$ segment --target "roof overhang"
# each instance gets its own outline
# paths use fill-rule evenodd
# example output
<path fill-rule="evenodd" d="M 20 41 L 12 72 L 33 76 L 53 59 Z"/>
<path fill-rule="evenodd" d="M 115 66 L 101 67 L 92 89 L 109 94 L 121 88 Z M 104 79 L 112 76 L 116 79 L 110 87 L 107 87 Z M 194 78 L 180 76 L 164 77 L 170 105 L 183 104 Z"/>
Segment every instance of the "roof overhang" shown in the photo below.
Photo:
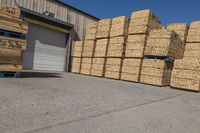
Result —
<path fill-rule="evenodd" d="M 73 30 L 74 26 L 74 25 L 67 22 L 62 21 L 52 17 L 47 16 L 47 15 L 35 12 L 31 10 L 27 9 L 23 7 L 18 7 L 21 9 L 22 19 L 30 23 L 38 24 L 39 25 L 50 28 L 56 30 L 58 30 L 62 32 L 69 33 L 72 28 Z"/>

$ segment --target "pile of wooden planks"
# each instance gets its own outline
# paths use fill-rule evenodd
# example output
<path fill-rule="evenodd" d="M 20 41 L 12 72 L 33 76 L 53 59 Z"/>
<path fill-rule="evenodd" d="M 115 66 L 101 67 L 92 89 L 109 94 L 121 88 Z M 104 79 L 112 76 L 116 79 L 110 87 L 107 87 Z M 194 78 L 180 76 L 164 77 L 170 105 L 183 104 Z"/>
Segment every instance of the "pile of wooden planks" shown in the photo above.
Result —
<path fill-rule="evenodd" d="M 153 12 L 149 10 L 147 10 L 133 12 L 129 23 L 128 17 L 123 16 L 112 19 L 108 19 L 100 20 L 99 22 L 88 25 L 87 34 L 84 43 L 78 42 L 74 44 L 81 44 L 76 48 L 74 48 L 73 59 L 73 63 L 72 67 L 74 67 L 73 72 L 88 75 L 128 81 L 160 86 L 168 86 L 195 91 L 200 91 L 200 52 L 200 21 L 192 23 L 190 27 L 184 23 L 179 23 L 169 24 L 166 29 L 162 25 L 159 19 L 155 16 Z"/>
<path fill-rule="evenodd" d="M 145 48 L 145 55 L 148 56 L 165 56 L 179 59 L 183 58 L 184 46 L 182 43 L 182 41 L 177 33 L 172 30 L 164 29 L 155 29 L 157 30 L 153 30 L 150 32 L 146 47 Z"/>
<path fill-rule="evenodd" d="M 179 60 L 176 60 L 172 74 L 171 81 L 171 85 L 172 87 L 177 88 L 195 91 L 200 91 L 200 21 L 198 21 L 192 23 L 189 30 L 187 40 L 185 51 L 183 59 Z"/>
<path fill-rule="evenodd" d="M 21 72 L 23 69 L 22 60 L 23 50 L 26 50 L 27 43 L 25 39 L 25 37 L 28 32 L 28 24 L 19 18 L 21 13 L 19 8 L 10 7 L 6 5 L 0 5 L 0 35 L 1 33 L 0 40 L 0 72 Z"/>
<path fill-rule="evenodd" d="M 82 58 L 83 48 L 83 42 L 81 41 L 76 41 L 73 46 L 73 51 L 71 59 L 72 64 L 72 68 L 71 66 L 72 70 L 70 70 L 74 73 L 80 73 L 81 65 Z"/>
<path fill-rule="evenodd" d="M 124 80 L 136 82 L 141 82 L 139 81 L 140 79 L 141 67 L 144 56 L 144 49 L 146 45 L 148 36 L 150 31 L 153 29 L 161 29 L 162 27 L 162 25 L 158 19 L 151 10 L 143 10 L 141 11 L 137 11 L 132 13 L 131 19 L 129 27 L 128 36 L 125 53 L 125 58 L 123 64 L 122 72 L 122 76 L 121 79 Z M 129 63 L 126 61 L 129 61 L 133 63 Z"/>

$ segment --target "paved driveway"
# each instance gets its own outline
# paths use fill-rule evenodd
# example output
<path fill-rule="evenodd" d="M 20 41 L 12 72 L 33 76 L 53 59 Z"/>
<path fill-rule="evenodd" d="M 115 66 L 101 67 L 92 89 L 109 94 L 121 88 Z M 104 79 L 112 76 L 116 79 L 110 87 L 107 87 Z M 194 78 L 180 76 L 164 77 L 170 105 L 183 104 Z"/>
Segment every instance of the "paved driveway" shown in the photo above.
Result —
<path fill-rule="evenodd" d="M 21 79 L 0 79 L 0 132 L 3 133 L 200 133 L 200 94 L 196 93 L 169 89 L 169 87 L 162 88 L 127 82 L 105 79 L 67 73 L 25 73 Z"/>

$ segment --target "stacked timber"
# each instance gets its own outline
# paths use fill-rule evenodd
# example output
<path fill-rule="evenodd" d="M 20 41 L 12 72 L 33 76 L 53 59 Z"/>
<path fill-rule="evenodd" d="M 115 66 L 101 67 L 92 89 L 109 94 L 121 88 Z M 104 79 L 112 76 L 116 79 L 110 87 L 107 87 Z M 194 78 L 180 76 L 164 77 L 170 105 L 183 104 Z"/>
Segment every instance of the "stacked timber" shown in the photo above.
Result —
<path fill-rule="evenodd" d="M 20 19 L 20 15 L 21 15 L 20 9 L 12 7 L 10 7 L 6 5 L 0 5 L 0 35 L 1 33 L 0 40 L 0 72 L 20 72 L 23 70 L 22 59 L 23 51 L 26 50 L 27 43 L 25 39 L 25 37 L 28 32 L 28 24 L 24 22 L 24 21 Z"/>
<path fill-rule="evenodd" d="M 187 35 L 188 35 L 189 26 L 185 23 L 174 23 L 176 24 L 171 24 L 167 26 L 167 29 L 173 30 L 174 31 L 178 34 L 184 45 L 186 44 Z"/>
<path fill-rule="evenodd" d="M 109 43 L 107 51 L 107 55 L 106 68 L 105 77 L 115 79 L 120 79 L 121 72 L 122 66 L 122 62 L 124 57 L 125 51 L 125 47 L 127 39 L 128 28 L 129 22 L 128 18 L 126 16 L 122 16 L 120 17 L 114 18 L 112 21 L 112 23 L 110 35 Z M 115 60 L 117 61 L 114 61 Z"/>
<path fill-rule="evenodd" d="M 97 22 L 91 22 L 89 23 L 88 23 L 86 31 L 86 35 L 85 40 L 95 40 L 96 38 L 97 26 Z"/>
<path fill-rule="evenodd" d="M 168 62 L 163 60 L 153 59 L 144 59 L 142 64 L 142 68 L 140 80 L 141 83 L 149 84 L 159 86 L 168 86 L 170 83 L 171 76 L 171 72 L 173 67 L 173 62 Z"/>
<path fill-rule="evenodd" d="M 91 75 L 94 76 L 103 77 L 105 72 L 105 65 L 107 50 L 109 40 L 111 25 L 112 20 L 110 19 L 105 19 L 98 21 L 97 25 L 96 42 L 95 50 L 94 52 L 94 56 L 92 60 Z"/>
<path fill-rule="evenodd" d="M 120 79 L 121 73 L 122 59 L 120 58 L 107 58 L 106 64 L 106 68 L 105 77 L 108 78 L 116 79 Z"/>
<path fill-rule="evenodd" d="M 166 29 L 157 29 L 151 31 L 148 38 L 146 47 L 145 48 L 145 58 L 143 62 L 142 67 L 140 81 L 142 83 L 150 84 L 160 86 L 165 86 L 170 85 L 171 74 L 173 67 L 173 58 L 177 59 L 181 59 L 183 58 L 184 46 L 178 34 L 172 30 Z"/>
<path fill-rule="evenodd" d="M 121 79 L 124 80 L 130 81 L 139 82 L 139 76 L 142 70 L 137 68 L 141 68 L 141 64 L 144 56 L 144 49 L 146 45 L 148 36 L 151 29 L 161 29 L 162 27 L 162 25 L 156 16 L 149 10 L 143 10 L 141 11 L 137 11 L 132 13 L 131 19 L 129 27 L 128 37 L 126 47 L 124 63 L 123 64 L 122 75 Z M 126 62 L 128 61 L 132 62 L 131 64 Z M 126 71 L 128 70 L 133 70 L 131 71 Z"/>
<path fill-rule="evenodd" d="M 96 39 L 109 38 L 110 35 L 111 23 L 112 20 L 110 19 L 102 19 L 104 20 L 100 20 L 98 23 L 97 31 L 96 35 Z"/>
<path fill-rule="evenodd" d="M 123 65 L 121 74 L 121 78 L 122 80 L 131 81 L 138 82 L 139 80 L 140 75 L 139 71 L 140 72 L 142 60 L 138 58 L 125 58 L 123 61 Z"/>
<path fill-rule="evenodd" d="M 109 39 L 105 38 L 107 39 L 98 39 L 96 43 L 96 46 L 93 60 L 92 62 L 91 75 L 101 77 L 104 75 L 105 68 L 105 64 L 107 51 L 108 43 Z"/>
<path fill-rule="evenodd" d="M 145 48 L 145 56 L 163 56 L 170 57 L 174 58 L 179 59 L 183 58 L 184 46 L 182 43 L 182 41 L 177 33 L 172 30 L 164 29 L 156 29 L 151 31 L 148 39 L 147 44 Z"/>
<path fill-rule="evenodd" d="M 198 22 L 193 22 L 190 27 L 188 34 L 186 46 L 183 59 L 181 60 L 175 60 L 175 63 L 174 68 L 172 74 L 171 83 L 171 87 L 188 90 L 195 91 L 200 91 L 200 21 L 196 21 Z"/>
<path fill-rule="evenodd" d="M 81 65 L 81 69 L 80 73 L 86 75 L 90 75 L 91 71 L 92 59 L 93 58 L 89 58 L 85 57 L 83 58 L 82 59 Z"/>
<path fill-rule="evenodd" d="M 85 40 L 84 43 L 82 55 L 82 59 L 81 70 L 80 72 L 81 74 L 90 75 L 90 70 L 91 72 L 90 68 L 91 70 L 92 61 L 94 54 L 95 47 L 96 41 L 94 40 Z"/>
<path fill-rule="evenodd" d="M 72 57 L 71 61 L 72 59 L 72 70 L 70 70 L 74 73 L 80 73 L 81 64 L 82 56 L 83 46 L 83 42 L 81 41 L 75 41 L 73 49 Z"/>

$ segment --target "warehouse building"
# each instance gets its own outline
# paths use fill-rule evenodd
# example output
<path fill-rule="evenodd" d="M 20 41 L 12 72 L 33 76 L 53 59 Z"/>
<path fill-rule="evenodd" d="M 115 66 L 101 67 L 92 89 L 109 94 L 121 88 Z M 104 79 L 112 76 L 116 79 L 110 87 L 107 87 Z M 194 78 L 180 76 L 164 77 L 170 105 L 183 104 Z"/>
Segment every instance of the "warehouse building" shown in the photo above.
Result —
<path fill-rule="evenodd" d="M 70 58 L 72 46 L 74 41 L 80 40 L 84 40 L 86 31 L 86 27 L 89 22 L 94 22 L 99 20 L 95 17 L 85 12 L 75 8 L 59 0 L 0 0 L 0 4 L 5 4 L 9 6 L 16 6 L 20 7 L 22 14 L 22 18 L 29 23 L 29 31 L 27 37 L 27 42 L 28 44 L 27 49 L 24 53 L 23 58 L 23 65 L 25 70 L 37 70 L 58 71 L 69 71 L 70 67 Z"/>

